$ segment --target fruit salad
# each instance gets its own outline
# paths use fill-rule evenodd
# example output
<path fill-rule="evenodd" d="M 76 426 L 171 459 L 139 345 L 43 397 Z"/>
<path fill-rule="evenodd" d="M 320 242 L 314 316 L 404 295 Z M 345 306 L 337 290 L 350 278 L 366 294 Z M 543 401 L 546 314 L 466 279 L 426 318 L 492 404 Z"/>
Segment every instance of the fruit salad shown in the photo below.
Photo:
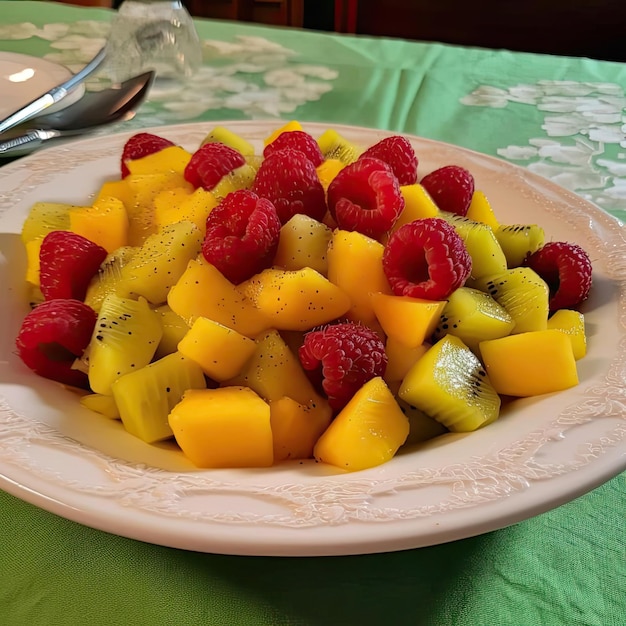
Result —
<path fill-rule="evenodd" d="M 370 146 L 354 145 L 331 128 L 316 138 L 292 121 L 267 137 L 261 151 L 224 127 L 216 127 L 191 151 L 161 136 L 143 132 L 132 136 L 122 148 L 119 178 L 105 182 L 85 207 L 41 201 L 32 206 L 22 229 L 32 306 L 15 340 L 23 363 L 39 375 L 83 391 L 79 403 L 149 444 L 172 438 L 197 467 L 265 467 L 292 459 L 314 459 L 351 472 L 388 462 L 402 447 L 450 432 L 471 432 L 498 420 L 503 404 L 517 398 L 556 392 L 578 385 L 577 361 L 586 353 L 585 320 L 579 308 L 591 289 L 592 269 L 587 253 L 575 243 L 548 240 L 539 224 L 503 224 L 470 171 L 452 162 L 422 174 L 413 145 L 402 135 L 391 135 Z"/>

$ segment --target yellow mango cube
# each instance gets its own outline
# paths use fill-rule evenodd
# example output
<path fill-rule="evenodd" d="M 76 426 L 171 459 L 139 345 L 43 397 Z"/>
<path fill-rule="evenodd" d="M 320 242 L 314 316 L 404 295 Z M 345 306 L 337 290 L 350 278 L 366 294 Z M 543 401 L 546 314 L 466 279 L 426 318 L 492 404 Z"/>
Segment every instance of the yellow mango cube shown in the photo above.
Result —
<path fill-rule="evenodd" d="M 347 165 L 339 159 L 335 158 L 325 159 L 316 169 L 318 177 L 325 191 L 327 191 L 330 184 L 336 175 Z"/>
<path fill-rule="evenodd" d="M 409 436 L 409 422 L 383 379 L 377 376 L 364 384 L 334 419 L 315 445 L 314 456 L 320 462 L 324 462 L 348 471 L 357 471 L 377 466 L 390 460 Z"/>
<path fill-rule="evenodd" d="M 140 158 L 127 161 L 126 164 L 131 175 L 135 175 L 176 172 L 183 175 L 185 169 L 191 158 L 192 154 L 179 146 L 169 146 L 159 151 Z"/>
<path fill-rule="evenodd" d="M 297 131 L 302 131 L 303 129 L 302 125 L 296 120 L 292 120 L 272 132 L 264 141 L 264 145 L 266 146 L 274 141 L 278 136 L 284 132 Z"/>
<path fill-rule="evenodd" d="M 368 325 L 375 325 L 376 318 L 370 294 L 376 292 L 391 294 L 391 288 L 384 272 L 382 262 L 384 247 L 381 243 L 356 231 L 335 230 L 328 251 L 328 277 L 331 282 L 341 288 L 350 298 L 351 305 L 346 315 L 350 319 Z"/>
<path fill-rule="evenodd" d="M 332 417 L 332 411 L 326 403 L 313 407 L 309 405 L 303 405 L 289 397 L 283 397 L 270 402 L 270 418 L 273 436 L 274 462 L 290 459 L 306 459 L 312 457 L 315 444 L 321 435 L 330 424 Z"/>
<path fill-rule="evenodd" d="M 547 329 L 556 329 L 567 335 L 571 341 L 575 359 L 578 360 L 585 356 L 587 348 L 584 315 L 578 311 L 565 309 L 559 309 L 547 320 Z"/>
<path fill-rule="evenodd" d="M 25 245 L 27 262 L 26 275 L 26 281 L 36 286 L 40 286 L 40 251 L 44 236 L 42 236 L 29 240 Z"/>
<path fill-rule="evenodd" d="M 426 353 L 430 345 L 425 343 L 419 345 L 415 347 L 410 347 L 391 336 L 388 336 L 385 344 L 385 350 L 388 360 L 387 366 L 383 377 L 386 383 L 391 386 L 392 384 L 401 382 L 408 372 L 418 359 Z"/>
<path fill-rule="evenodd" d="M 177 172 L 159 172 L 161 173 L 129 174 L 124 180 L 130 190 L 126 204 L 129 220 L 128 244 L 133 246 L 141 245 L 147 237 L 157 231 L 157 226 L 154 213 L 154 200 L 161 192 L 177 188 L 185 188 L 193 192 L 193 186 L 185 180 L 182 174 Z"/>
<path fill-rule="evenodd" d="M 194 259 L 189 262 L 185 271 L 175 285 L 171 288 L 166 300 L 172 310 L 190 324 L 198 317 L 205 317 L 233 329 L 246 336 L 252 338 L 271 327 L 271 324 L 242 292 L 221 274 L 219 270 L 202 259 Z"/>
<path fill-rule="evenodd" d="M 232 329 L 204 317 L 198 317 L 178 345 L 178 351 L 185 356 L 198 364 L 206 375 L 218 382 L 222 382 L 239 374 L 246 362 L 252 355 L 257 347 L 254 341 Z"/>
<path fill-rule="evenodd" d="M 404 208 L 390 231 L 394 232 L 404 225 L 418 219 L 434 217 L 438 216 L 439 210 L 437 206 L 425 188 L 419 183 L 408 185 L 403 185 L 399 187 L 405 202 Z"/>
<path fill-rule="evenodd" d="M 106 181 L 100 188 L 95 198 L 94 204 L 104 198 L 114 197 L 119 199 L 127 207 L 132 201 L 133 194 L 131 189 L 124 178 L 119 180 Z"/>
<path fill-rule="evenodd" d="M 73 207 L 69 212 L 70 230 L 101 246 L 109 253 L 113 252 L 119 248 L 127 245 L 128 239 L 129 221 L 126 208 L 121 200 L 113 196 L 99 196 L 91 207 Z"/>
<path fill-rule="evenodd" d="M 405 296 L 390 295 L 385 293 L 372 293 L 370 297 L 374 312 L 386 335 L 411 348 L 417 348 L 432 334 L 439 321 L 441 313 L 446 305 L 446 301 L 433 301 Z"/>
<path fill-rule="evenodd" d="M 273 465 L 273 443 L 269 405 L 252 390 L 245 387 L 225 387 L 216 389 L 192 390 L 185 392 L 180 402 L 171 409 L 168 420 L 177 442 L 183 452 L 196 466 L 206 468 L 267 467 Z"/>
<path fill-rule="evenodd" d="M 158 229 L 165 225 L 172 224 L 186 219 L 181 213 L 181 206 L 192 194 L 191 190 L 187 187 L 178 187 L 171 189 L 167 189 L 158 193 L 154 199 L 154 217 L 155 223 Z"/>
<path fill-rule="evenodd" d="M 494 232 L 498 229 L 500 225 L 488 199 L 484 192 L 476 190 L 473 195 L 471 201 L 466 217 L 472 220 L 484 223 L 490 226 Z"/>
<path fill-rule="evenodd" d="M 270 326 L 280 330 L 306 330 L 335 319 L 345 314 L 351 306 L 350 297 L 339 287 L 311 268 L 306 267 L 295 271 L 270 268 L 262 271 L 240 285 L 239 289 L 270 322 Z"/>
<path fill-rule="evenodd" d="M 534 396 L 563 390 L 578 385 L 578 375 L 571 341 L 568 336 L 559 330 L 550 330 L 531 331 L 480 342 L 479 349 L 489 378 L 494 388 L 499 394 L 520 397 Z"/>

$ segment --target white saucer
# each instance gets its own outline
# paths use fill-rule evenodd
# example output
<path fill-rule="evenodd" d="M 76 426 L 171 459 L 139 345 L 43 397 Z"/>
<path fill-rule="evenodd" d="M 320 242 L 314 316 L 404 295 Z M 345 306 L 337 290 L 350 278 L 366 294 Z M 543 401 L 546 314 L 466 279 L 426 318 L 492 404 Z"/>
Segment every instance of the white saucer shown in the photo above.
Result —
<path fill-rule="evenodd" d="M 71 77 L 72 73 L 65 67 L 44 59 L 23 54 L 0 51 L 0 119 L 3 119 L 57 85 Z M 80 84 L 73 90 L 60 102 L 46 110 L 46 114 L 62 109 L 81 98 L 84 92 L 84 85 Z"/>

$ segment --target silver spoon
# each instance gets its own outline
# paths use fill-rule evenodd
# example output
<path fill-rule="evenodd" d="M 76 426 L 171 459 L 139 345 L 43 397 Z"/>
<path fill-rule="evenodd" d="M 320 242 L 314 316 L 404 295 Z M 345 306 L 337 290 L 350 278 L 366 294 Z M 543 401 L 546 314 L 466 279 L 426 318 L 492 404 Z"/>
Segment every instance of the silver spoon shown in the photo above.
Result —
<path fill-rule="evenodd" d="M 154 80 L 155 74 L 152 70 L 129 79 L 111 88 L 98 92 L 88 92 L 81 99 L 58 112 L 31 120 L 35 127 L 24 130 L 21 135 L 0 142 L 0 154 L 5 154 L 16 149 L 39 144 L 51 139 L 88 133 L 103 125 L 130 119 L 135 116 L 135 110 L 144 100 Z"/>

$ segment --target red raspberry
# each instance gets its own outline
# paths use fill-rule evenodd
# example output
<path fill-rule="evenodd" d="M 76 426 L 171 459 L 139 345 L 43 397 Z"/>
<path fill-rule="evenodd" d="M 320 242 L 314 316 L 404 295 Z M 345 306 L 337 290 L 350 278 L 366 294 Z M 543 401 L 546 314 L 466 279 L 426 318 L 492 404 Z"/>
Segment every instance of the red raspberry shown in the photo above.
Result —
<path fill-rule="evenodd" d="M 404 207 L 404 201 L 398 182 L 389 165 L 376 158 L 359 158 L 358 160 L 342 169 L 331 182 L 328 188 L 328 209 L 340 229 L 359 232 L 377 240 L 392 227 Z"/>
<path fill-rule="evenodd" d="M 302 152 L 289 148 L 285 148 L 274 152 L 264 159 L 258 170 L 251 188 L 258 195 L 269 200 L 274 204 L 279 218 L 282 224 L 286 223 L 294 214 L 304 214 L 319 221 L 323 219 L 327 212 L 325 194 L 314 165 Z"/>
<path fill-rule="evenodd" d="M 390 166 L 400 185 L 408 185 L 417 183 L 417 174 L 418 160 L 411 144 L 405 137 L 398 135 L 386 137 L 363 152 L 360 158 L 369 157 L 377 158 L 386 163 Z"/>
<path fill-rule="evenodd" d="M 386 245 L 383 255 L 383 269 L 395 295 L 434 300 L 444 300 L 456 289 L 464 284 L 471 271 L 471 258 L 462 239 L 456 232 L 454 227 L 441 218 L 423 218 L 406 224 L 393 233 Z"/>
<path fill-rule="evenodd" d="M 277 248 L 281 225 L 274 207 L 270 201 L 260 197 L 248 190 L 238 190 L 227 195 L 224 200 L 208 214 L 206 234 L 202 249 L 204 258 L 218 269 L 228 279 L 234 284 L 238 284 L 271 265 Z"/>
<path fill-rule="evenodd" d="M 16 340 L 18 355 L 29 368 L 39 375 L 75 387 L 88 388 L 88 379 L 85 373 L 72 367 L 74 361 L 82 355 L 91 338 L 97 318 L 95 311 L 85 304 L 75 299 L 56 299 L 44 302 L 31 311 L 24 319 Z"/>
<path fill-rule="evenodd" d="M 124 146 L 121 161 L 121 172 L 122 178 L 125 178 L 130 172 L 127 166 L 127 161 L 138 159 L 160 151 L 165 148 L 176 145 L 169 140 L 150 133 L 138 133 L 130 138 Z"/>
<path fill-rule="evenodd" d="M 316 140 L 309 134 L 303 131 L 294 131 L 282 132 L 276 139 L 266 146 L 262 154 L 266 158 L 271 154 L 279 150 L 290 148 L 301 152 L 317 167 L 323 162 L 324 157 Z"/>
<path fill-rule="evenodd" d="M 420 182 L 432 198 L 439 209 L 463 216 L 467 214 L 475 188 L 475 182 L 472 174 L 464 168 L 454 165 L 450 165 L 438 169 L 424 176 Z"/>
<path fill-rule="evenodd" d="M 59 298 L 71 298 L 79 300 L 83 300 L 90 282 L 107 255 L 107 251 L 102 247 L 80 235 L 67 231 L 52 231 L 44 237 L 40 250 L 40 288 L 45 300 L 51 300 Z"/>
<path fill-rule="evenodd" d="M 321 367 L 323 379 L 322 386 L 328 397 L 330 406 L 336 411 L 341 410 L 353 396 L 356 391 L 372 378 L 384 375 L 387 364 L 387 358 L 382 340 L 371 328 L 352 322 L 346 322 L 329 325 L 317 330 L 310 331 L 305 335 L 303 343 L 299 350 L 299 359 L 305 370 L 314 371 Z"/>
<path fill-rule="evenodd" d="M 192 156 L 184 171 L 184 178 L 196 188 L 201 187 L 208 191 L 212 190 L 220 181 L 223 177 L 246 163 L 245 158 L 236 150 L 219 142 L 210 142 L 199 148 Z"/>
<path fill-rule="evenodd" d="M 566 308 L 574 308 L 581 304 L 588 296 L 592 282 L 592 266 L 588 255 L 583 248 L 575 244 L 563 242 L 549 242 L 526 259 L 525 264 L 532 269 L 548 284 L 550 292 L 550 311 Z"/>

